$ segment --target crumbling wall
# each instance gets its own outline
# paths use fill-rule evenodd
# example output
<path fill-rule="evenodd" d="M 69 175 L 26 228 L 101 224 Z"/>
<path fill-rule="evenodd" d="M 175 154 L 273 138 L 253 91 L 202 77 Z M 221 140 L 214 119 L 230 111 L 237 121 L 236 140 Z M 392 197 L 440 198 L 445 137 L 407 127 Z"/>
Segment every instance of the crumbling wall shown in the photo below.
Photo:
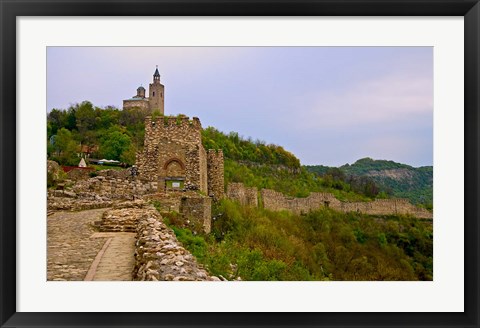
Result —
<path fill-rule="evenodd" d="M 86 180 L 81 180 L 72 186 L 72 190 L 75 194 L 92 193 L 97 196 L 104 197 L 111 199 L 133 199 L 138 196 L 155 193 L 157 189 L 157 182 L 144 182 L 134 179 L 124 179 L 105 176 L 97 176 Z"/>
<path fill-rule="evenodd" d="M 261 194 L 264 208 L 275 211 L 286 210 L 299 214 L 306 213 L 313 210 L 318 209 L 323 206 L 344 212 L 358 212 L 373 215 L 385 215 L 408 214 L 419 218 L 432 219 L 434 214 L 424 209 L 416 207 L 405 199 L 379 199 L 368 202 L 343 202 L 338 200 L 331 193 L 311 193 L 307 198 L 300 198 L 288 197 L 277 191 L 266 189 L 262 189 Z"/>
<path fill-rule="evenodd" d="M 189 196 L 185 196 L 181 198 L 180 209 L 180 213 L 188 219 L 193 221 L 193 227 L 198 226 L 202 228 L 205 233 L 210 233 L 211 229 L 211 208 L 212 200 L 210 197 L 196 196 L 197 197 Z"/>
<path fill-rule="evenodd" d="M 253 187 L 246 187 L 241 183 L 230 183 L 227 187 L 227 198 L 237 201 L 241 204 L 247 206 L 251 206 L 258 207 L 258 192 L 257 188 Z"/>
<path fill-rule="evenodd" d="M 142 200 L 138 200 L 130 202 L 125 202 L 116 206 L 116 208 L 103 212 L 100 228 L 100 232 L 136 232 L 137 224 L 142 215 L 138 214 L 143 212 L 136 210 L 143 208 L 147 206 L 146 202 Z"/>

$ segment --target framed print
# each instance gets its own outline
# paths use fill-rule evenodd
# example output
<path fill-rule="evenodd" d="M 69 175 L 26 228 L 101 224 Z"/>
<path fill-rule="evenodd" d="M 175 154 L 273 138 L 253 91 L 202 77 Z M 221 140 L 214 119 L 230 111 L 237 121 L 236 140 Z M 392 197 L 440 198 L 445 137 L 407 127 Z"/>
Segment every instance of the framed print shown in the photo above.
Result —
<path fill-rule="evenodd" d="M 478 117 L 479 1 L 377 1 L 243 2 L 221 1 L 86 2 L 2 2 L 1 175 L 2 243 L 1 327 L 34 326 L 143 326 L 147 327 L 202 326 L 424 326 L 479 327 L 478 250 Z"/>

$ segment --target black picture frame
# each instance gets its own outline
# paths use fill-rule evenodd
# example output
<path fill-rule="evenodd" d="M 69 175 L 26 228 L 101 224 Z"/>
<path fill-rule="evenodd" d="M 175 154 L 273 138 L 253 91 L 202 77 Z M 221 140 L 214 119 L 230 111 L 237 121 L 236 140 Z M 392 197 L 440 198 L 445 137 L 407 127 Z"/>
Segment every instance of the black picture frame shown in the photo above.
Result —
<path fill-rule="evenodd" d="M 478 216 L 479 113 L 479 56 L 480 6 L 477 0 L 372 0 L 368 1 L 362 0 L 249 0 L 245 1 L 233 0 L 152 0 L 94 1 L 64 0 L 56 1 L 42 0 L 18 1 L 0 0 L 1 22 L 1 53 L 0 124 L 1 146 L 0 177 L 1 195 L 0 199 L 1 221 L 0 323 L 2 327 L 202 327 L 256 327 L 271 326 L 294 327 L 300 326 L 320 327 L 479 327 L 479 258 L 480 240 Z M 16 16 L 149 16 L 169 16 L 340 16 L 464 16 L 465 58 L 465 150 L 465 215 L 464 219 L 465 233 L 465 311 L 461 313 L 32 313 L 16 312 L 16 108 Z"/>

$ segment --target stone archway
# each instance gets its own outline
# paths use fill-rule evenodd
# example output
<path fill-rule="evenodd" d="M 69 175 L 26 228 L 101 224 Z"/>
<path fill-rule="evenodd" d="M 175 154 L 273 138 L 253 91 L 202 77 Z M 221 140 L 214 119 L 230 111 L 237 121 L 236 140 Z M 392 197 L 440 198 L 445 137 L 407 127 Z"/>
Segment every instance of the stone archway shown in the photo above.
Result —
<path fill-rule="evenodd" d="M 181 160 L 177 158 L 174 158 L 170 159 L 165 163 L 164 168 L 167 177 L 184 177 L 185 175 L 185 167 Z"/>
<path fill-rule="evenodd" d="M 180 190 L 184 188 L 185 178 L 185 166 L 181 160 L 177 158 L 172 158 L 164 163 L 163 168 L 165 172 L 165 190 Z"/>

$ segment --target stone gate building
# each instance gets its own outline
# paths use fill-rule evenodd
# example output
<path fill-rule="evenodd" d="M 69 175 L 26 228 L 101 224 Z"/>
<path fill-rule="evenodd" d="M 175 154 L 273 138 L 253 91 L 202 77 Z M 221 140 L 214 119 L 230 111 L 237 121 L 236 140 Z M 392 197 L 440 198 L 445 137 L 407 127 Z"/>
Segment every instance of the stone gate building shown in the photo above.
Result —
<path fill-rule="evenodd" d="M 143 152 L 137 154 L 137 162 L 139 178 L 148 181 L 157 182 L 158 191 L 179 190 L 197 190 L 214 197 L 216 199 L 222 198 L 224 193 L 224 168 L 223 151 L 205 150 L 201 140 L 201 124 L 199 119 L 195 117 L 191 120 L 187 117 L 182 116 L 176 117 L 161 117 L 153 118 L 148 116 L 145 121 L 145 135 Z"/>

